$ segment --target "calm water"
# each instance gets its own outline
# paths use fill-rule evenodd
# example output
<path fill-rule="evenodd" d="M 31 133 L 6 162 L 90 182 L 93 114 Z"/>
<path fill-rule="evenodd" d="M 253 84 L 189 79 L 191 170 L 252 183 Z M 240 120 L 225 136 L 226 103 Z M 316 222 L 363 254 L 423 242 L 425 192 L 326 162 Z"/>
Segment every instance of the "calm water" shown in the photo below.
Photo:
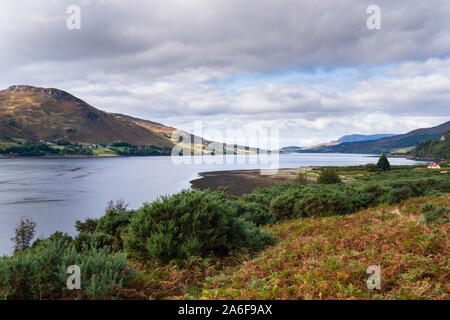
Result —
<path fill-rule="evenodd" d="M 244 164 L 219 164 L 175 165 L 169 157 L 146 157 L 142 158 L 78 158 L 46 159 L 32 158 L 0 159 L 0 255 L 11 254 L 13 230 L 22 217 L 29 217 L 37 223 L 37 236 L 47 236 L 58 230 L 75 235 L 74 222 L 89 217 L 99 217 L 103 215 L 105 206 L 109 200 L 123 199 L 133 208 L 137 208 L 144 202 L 149 202 L 161 195 L 172 194 L 190 186 L 189 181 L 198 177 L 198 172 L 222 170 L 257 169 L 257 165 L 249 164 L 248 156 Z M 288 154 L 279 156 L 279 168 L 290 168 L 308 165 L 343 165 L 375 163 L 377 158 L 363 155 L 347 154 Z M 418 162 L 401 158 L 391 158 L 391 164 L 413 164 Z"/>

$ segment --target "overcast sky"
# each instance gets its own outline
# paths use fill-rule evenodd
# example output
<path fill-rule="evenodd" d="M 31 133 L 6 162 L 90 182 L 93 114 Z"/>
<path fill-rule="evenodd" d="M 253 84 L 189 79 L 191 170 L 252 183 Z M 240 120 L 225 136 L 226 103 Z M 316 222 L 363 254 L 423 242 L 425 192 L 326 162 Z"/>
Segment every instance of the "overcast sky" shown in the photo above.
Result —
<path fill-rule="evenodd" d="M 402 133 L 421 127 L 434 126 L 450 119 L 450 1 L 444 0 L 141 0 L 2 0 L 0 4 L 0 87 L 5 88 L 13 84 L 23 84 L 64 89 L 98 108 L 110 112 L 119 112 L 159 122 L 190 131 L 195 120 L 203 120 L 213 127 L 230 128 L 280 128 L 281 144 L 305 146 L 333 140 L 345 134 Z M 78 5 L 81 10 L 81 30 L 69 30 L 66 25 L 68 5 Z M 367 6 L 377 4 L 381 10 L 381 30 L 367 29 Z"/>

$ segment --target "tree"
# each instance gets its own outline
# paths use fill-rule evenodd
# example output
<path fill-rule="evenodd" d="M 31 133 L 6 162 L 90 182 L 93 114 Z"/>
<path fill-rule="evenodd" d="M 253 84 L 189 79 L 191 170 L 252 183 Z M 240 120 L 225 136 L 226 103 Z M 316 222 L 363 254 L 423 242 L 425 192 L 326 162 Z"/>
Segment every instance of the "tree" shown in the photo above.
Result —
<path fill-rule="evenodd" d="M 320 174 L 317 180 L 317 183 L 322 184 L 330 184 L 341 183 L 341 181 L 337 173 L 334 169 L 329 168 L 325 168 Z"/>
<path fill-rule="evenodd" d="M 30 247 L 31 243 L 36 231 L 36 223 L 31 220 L 27 218 L 22 218 L 15 230 L 15 235 L 12 239 L 12 240 L 15 244 L 14 249 L 15 247 L 15 251 L 23 250 L 24 249 Z"/>
<path fill-rule="evenodd" d="M 382 154 L 379 159 L 377 163 L 377 167 L 385 171 L 390 169 L 390 164 L 385 154 Z"/>

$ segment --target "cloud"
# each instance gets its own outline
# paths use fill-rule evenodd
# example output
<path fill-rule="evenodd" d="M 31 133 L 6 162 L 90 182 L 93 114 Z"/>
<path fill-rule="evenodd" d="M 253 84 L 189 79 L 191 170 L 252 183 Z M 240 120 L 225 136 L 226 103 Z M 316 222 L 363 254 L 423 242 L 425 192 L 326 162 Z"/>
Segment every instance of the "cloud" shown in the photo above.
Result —
<path fill-rule="evenodd" d="M 283 143 L 304 145 L 330 140 L 340 134 L 390 132 L 398 133 L 448 120 L 450 79 L 450 4 L 447 0 L 376 1 L 381 8 L 382 30 L 366 29 L 366 9 L 373 1 L 329 0 L 318 1 L 276 0 L 197 0 L 193 1 L 175 0 L 82 0 L 18 0 L 1 2 L 0 10 L 0 66 L 2 70 L 0 85 L 27 84 L 65 89 L 103 110 L 130 114 L 188 129 L 193 121 L 200 119 L 225 127 L 254 126 L 279 127 L 283 135 Z M 81 30 L 67 30 L 66 25 L 66 7 L 73 4 L 80 5 L 82 16 Z"/>

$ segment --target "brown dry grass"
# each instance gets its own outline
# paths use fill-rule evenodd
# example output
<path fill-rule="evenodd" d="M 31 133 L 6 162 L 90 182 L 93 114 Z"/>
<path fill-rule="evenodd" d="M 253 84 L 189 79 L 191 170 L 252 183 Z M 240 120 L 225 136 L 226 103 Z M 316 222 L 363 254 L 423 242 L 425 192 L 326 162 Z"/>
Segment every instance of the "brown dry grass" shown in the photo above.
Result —
<path fill-rule="evenodd" d="M 423 197 L 408 200 L 399 205 L 365 210 L 353 215 L 315 219 L 301 219 L 279 223 L 269 229 L 277 235 L 278 244 L 263 251 L 257 258 L 244 262 L 242 266 L 232 267 L 220 274 L 207 279 L 201 298 L 214 299 L 448 299 L 450 278 L 449 267 L 449 223 L 427 226 L 422 223 L 423 216 L 419 212 L 420 206 L 428 200 L 438 205 L 449 207 L 449 197 Z M 366 282 L 368 275 L 365 270 L 371 265 L 380 265 L 382 274 L 381 290 L 372 291 L 367 289 Z"/>

